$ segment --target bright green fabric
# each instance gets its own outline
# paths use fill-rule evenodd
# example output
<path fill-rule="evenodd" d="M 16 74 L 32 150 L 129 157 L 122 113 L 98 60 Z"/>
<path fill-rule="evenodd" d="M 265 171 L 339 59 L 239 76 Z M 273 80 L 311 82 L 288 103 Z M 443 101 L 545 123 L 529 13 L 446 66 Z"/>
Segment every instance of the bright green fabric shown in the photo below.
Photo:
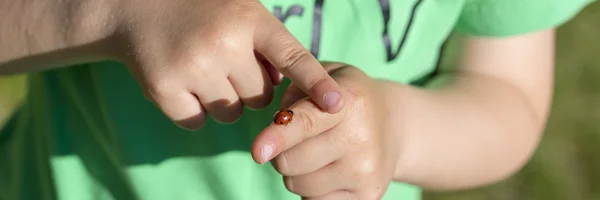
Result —
<path fill-rule="evenodd" d="M 252 140 L 261 129 L 270 123 L 273 114 L 278 108 L 280 97 L 288 82 L 276 88 L 275 99 L 268 108 L 258 111 L 246 110 L 241 119 L 232 125 L 225 125 L 209 120 L 204 128 L 193 133 L 178 128 L 171 122 L 151 103 L 144 99 L 139 86 L 131 77 L 123 64 L 115 62 L 103 62 L 82 65 L 31 75 L 29 100 L 0 134 L 0 199 L 53 199 L 76 200 L 140 199 L 151 200 L 175 199 L 274 200 L 298 198 L 286 190 L 280 177 L 270 164 L 258 165 L 253 162 L 248 151 Z M 318 59 L 323 60 L 345 62 L 359 67 L 372 77 L 392 80 L 402 83 L 410 83 L 427 75 L 435 69 L 440 48 L 448 35 L 454 28 L 473 35 L 506 36 L 529 32 L 559 25 L 570 18 L 589 2 L 581 0 L 530 0 L 477 0 L 435 1 L 423 0 L 415 10 L 413 21 L 399 56 L 388 62 L 382 35 L 384 22 L 380 1 L 352 0 L 326 0 L 323 5 L 321 38 Z M 284 15 L 291 6 L 303 7 L 303 15 L 287 17 L 285 24 L 301 43 L 312 49 L 315 1 L 303 0 L 263 0 L 264 5 L 273 12 L 278 5 Z M 389 22 L 389 33 L 393 50 L 396 51 L 403 36 L 416 0 L 390 1 L 391 18 Z M 400 183 L 391 183 L 384 199 L 419 200 L 421 195 L 418 187 Z"/>
<path fill-rule="evenodd" d="M 500 0 L 465 0 L 468 2 L 464 8 L 457 24 L 457 30 L 474 35 L 487 36 L 507 36 L 540 30 L 556 26 L 561 24 L 570 19 L 578 13 L 583 6 L 595 1 L 596 0 Z"/>

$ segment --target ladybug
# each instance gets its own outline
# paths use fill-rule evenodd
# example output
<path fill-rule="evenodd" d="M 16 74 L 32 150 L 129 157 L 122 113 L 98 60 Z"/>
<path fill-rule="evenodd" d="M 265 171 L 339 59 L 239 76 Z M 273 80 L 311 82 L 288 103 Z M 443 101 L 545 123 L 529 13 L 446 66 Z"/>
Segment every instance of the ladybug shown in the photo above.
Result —
<path fill-rule="evenodd" d="M 291 110 L 287 109 L 280 109 L 279 111 L 275 113 L 274 117 L 273 122 L 278 125 L 283 125 L 287 126 L 292 121 L 294 113 Z"/>

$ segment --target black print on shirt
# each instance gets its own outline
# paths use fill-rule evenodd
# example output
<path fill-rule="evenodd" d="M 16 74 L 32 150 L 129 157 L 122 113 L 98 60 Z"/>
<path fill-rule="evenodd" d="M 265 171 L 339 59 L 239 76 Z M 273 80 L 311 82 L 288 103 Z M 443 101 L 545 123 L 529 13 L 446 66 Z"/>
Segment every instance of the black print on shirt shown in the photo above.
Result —
<path fill-rule="evenodd" d="M 293 16 L 297 16 L 301 17 L 303 15 L 304 11 L 304 7 L 300 5 L 292 5 L 286 12 L 284 15 L 282 12 L 282 7 L 280 6 L 275 6 L 274 8 L 274 12 L 273 14 L 284 24 L 288 17 Z"/>
<path fill-rule="evenodd" d="M 389 62 L 394 60 L 400 53 L 404 44 L 405 44 L 407 38 L 411 28 L 417 9 L 421 4 L 423 0 L 417 0 L 413 7 L 409 17 L 409 20 L 406 26 L 405 31 L 401 40 L 395 52 L 393 52 L 392 45 L 389 36 L 388 32 L 389 28 L 390 12 L 389 0 L 379 0 L 380 6 L 382 10 L 384 21 L 384 29 L 382 35 L 387 54 L 387 61 Z"/>
<path fill-rule="evenodd" d="M 378 0 L 382 13 L 384 25 L 382 33 L 382 40 L 384 44 L 387 55 L 387 61 L 390 62 L 397 58 L 407 40 L 416 15 L 416 11 L 424 0 L 416 0 L 413 6 L 403 35 L 395 52 L 392 48 L 392 44 L 388 33 L 390 17 L 390 4 L 389 0 Z M 313 15 L 312 38 L 310 51 L 317 59 L 319 54 L 321 37 L 322 15 L 322 11 L 324 0 L 315 0 Z M 286 19 L 291 16 L 296 16 L 303 17 L 304 11 L 304 7 L 301 5 L 293 5 L 283 14 L 281 6 L 274 6 L 274 15 L 283 23 L 285 23 Z M 444 52 L 447 40 L 441 47 L 436 68 L 428 74 L 421 78 L 410 83 L 413 85 L 421 86 L 425 84 L 439 73 L 440 64 L 443 52 Z"/>
<path fill-rule="evenodd" d="M 320 48 L 321 35 L 322 13 L 322 7 L 325 0 L 315 0 L 315 6 L 313 12 L 313 20 L 312 35 L 310 51 L 312 55 L 318 58 Z M 295 16 L 302 17 L 304 13 L 304 7 L 301 5 L 293 5 L 288 8 L 284 14 L 281 6 L 275 6 L 273 13 L 283 24 L 290 16 Z"/>
<path fill-rule="evenodd" d="M 387 54 L 387 61 L 390 62 L 397 58 L 401 51 L 407 39 L 415 17 L 416 11 L 423 1 L 424 0 L 417 0 L 412 8 L 405 31 L 395 52 L 392 48 L 392 44 L 390 40 L 389 34 L 390 8 L 390 4 L 389 0 L 378 0 L 383 14 L 384 28 L 382 34 L 382 38 Z M 315 0 L 313 15 L 313 19 L 312 36 L 310 52 L 316 57 L 318 58 L 320 47 L 321 36 L 322 16 L 322 11 L 324 0 Z M 281 6 L 274 6 L 274 15 L 283 23 L 285 23 L 286 19 L 291 16 L 297 16 L 302 17 L 304 13 L 304 7 L 301 5 L 293 5 L 283 14 Z"/>

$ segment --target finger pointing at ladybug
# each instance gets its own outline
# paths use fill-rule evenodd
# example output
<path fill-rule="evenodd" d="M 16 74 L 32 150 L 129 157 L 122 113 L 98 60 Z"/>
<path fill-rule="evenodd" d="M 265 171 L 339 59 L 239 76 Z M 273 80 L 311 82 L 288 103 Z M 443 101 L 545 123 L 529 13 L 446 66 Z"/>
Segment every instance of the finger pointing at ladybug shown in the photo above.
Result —
<path fill-rule="evenodd" d="M 305 93 L 322 109 L 330 113 L 337 113 L 344 105 L 344 101 L 341 97 L 339 85 L 329 76 L 327 72 L 315 57 L 292 36 L 284 26 L 275 26 L 271 24 L 281 24 L 274 16 L 269 23 L 261 23 L 262 27 L 257 27 L 254 42 L 255 49 L 261 54 L 280 72 L 291 80 L 301 90 Z"/>

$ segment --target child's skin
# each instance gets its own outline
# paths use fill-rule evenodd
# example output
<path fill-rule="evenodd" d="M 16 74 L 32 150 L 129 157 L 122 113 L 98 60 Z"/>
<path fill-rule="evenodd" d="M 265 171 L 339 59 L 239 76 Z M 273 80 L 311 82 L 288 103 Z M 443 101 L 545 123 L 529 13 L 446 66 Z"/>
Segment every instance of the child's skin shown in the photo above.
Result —
<path fill-rule="evenodd" d="M 110 58 L 125 62 L 150 99 L 174 122 L 187 129 L 200 129 L 207 114 L 222 122 L 233 122 L 241 115 L 242 106 L 261 109 L 272 100 L 272 86 L 282 81 L 279 72 L 294 81 L 283 97 L 283 107 L 289 106 L 295 113 L 293 122 L 287 126 L 272 125 L 264 129 L 253 143 L 252 154 L 257 163 L 273 162 L 289 190 L 308 199 L 378 199 L 385 191 L 389 181 L 400 181 L 435 189 L 458 189 L 478 186 L 500 180 L 510 175 L 525 164 L 534 151 L 545 124 L 550 105 L 554 60 L 554 30 L 546 30 L 519 36 L 503 38 L 483 38 L 464 36 L 462 56 L 456 68 L 443 69 L 427 88 L 418 88 L 368 77 L 357 68 L 338 63 L 319 63 L 257 0 L 175 0 L 169 1 L 143 0 L 0 0 L 0 70 L 0 74 L 20 73 Z M 266 60 L 270 63 L 262 66 L 257 60 Z M 227 103 L 215 104 L 220 99 Z"/>
<path fill-rule="evenodd" d="M 240 117 L 244 105 L 256 109 L 265 107 L 272 100 L 272 85 L 281 82 L 280 72 L 294 82 L 305 91 L 325 110 L 336 112 L 342 108 L 343 102 L 339 95 L 339 87 L 316 60 L 259 1 L 251 0 L 234 0 L 230 1 L 208 0 L 178 0 L 166 2 L 159 0 L 144 0 L 122 1 L 115 0 L 85 1 L 52 1 L 28 0 L 21 2 L 2 0 L 2 20 L 13 27 L 3 31 L 0 43 L 3 47 L 0 57 L 0 73 L 4 74 L 37 70 L 43 67 L 53 67 L 82 62 L 89 62 L 109 58 L 121 60 L 127 64 L 132 74 L 144 89 L 146 96 L 155 103 L 174 122 L 187 129 L 199 129 L 203 124 L 207 113 L 220 122 L 231 123 Z M 269 67 L 262 67 L 255 54 L 261 55 L 259 59 L 270 61 Z M 64 10 L 73 10 L 70 16 L 64 16 Z M 21 16 L 36 17 L 28 22 Z M 49 23 L 37 23 L 41 18 Z M 23 15 L 22 12 L 36 14 Z"/>

